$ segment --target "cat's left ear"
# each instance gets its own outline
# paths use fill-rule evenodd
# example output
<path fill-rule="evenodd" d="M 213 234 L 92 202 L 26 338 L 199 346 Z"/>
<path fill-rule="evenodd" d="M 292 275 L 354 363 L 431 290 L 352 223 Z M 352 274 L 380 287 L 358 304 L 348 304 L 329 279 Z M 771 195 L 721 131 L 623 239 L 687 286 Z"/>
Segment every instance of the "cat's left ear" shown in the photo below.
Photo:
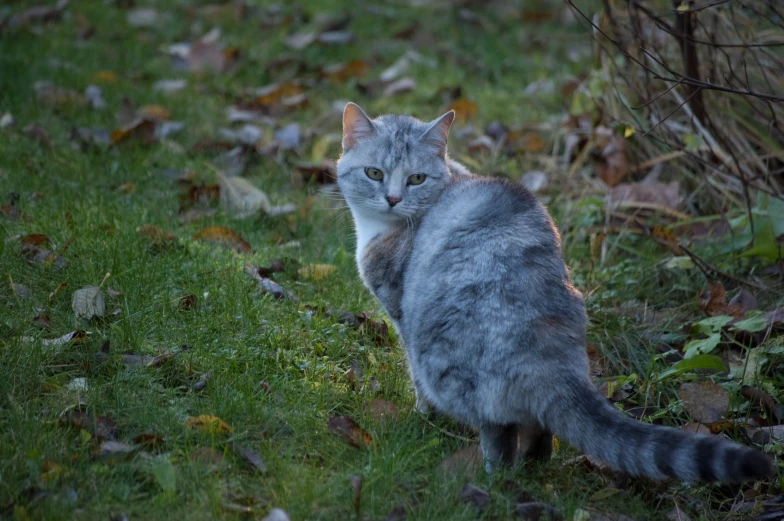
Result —
<path fill-rule="evenodd" d="M 430 123 L 426 131 L 422 134 L 421 139 L 425 142 L 435 146 L 438 151 L 438 155 L 445 156 L 449 131 L 455 117 L 455 112 L 451 110 Z"/>

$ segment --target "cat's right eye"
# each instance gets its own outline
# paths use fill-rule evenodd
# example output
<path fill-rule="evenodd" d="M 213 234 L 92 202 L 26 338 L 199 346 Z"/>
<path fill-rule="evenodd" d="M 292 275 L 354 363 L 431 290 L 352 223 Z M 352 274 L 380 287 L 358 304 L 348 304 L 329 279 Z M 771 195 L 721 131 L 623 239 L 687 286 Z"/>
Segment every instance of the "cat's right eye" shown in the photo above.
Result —
<path fill-rule="evenodd" d="M 366 169 L 365 167 L 365 172 L 368 177 L 369 178 L 376 181 L 380 181 L 383 179 L 383 175 L 384 175 L 382 171 L 376 168 L 371 167 L 367 167 Z"/>

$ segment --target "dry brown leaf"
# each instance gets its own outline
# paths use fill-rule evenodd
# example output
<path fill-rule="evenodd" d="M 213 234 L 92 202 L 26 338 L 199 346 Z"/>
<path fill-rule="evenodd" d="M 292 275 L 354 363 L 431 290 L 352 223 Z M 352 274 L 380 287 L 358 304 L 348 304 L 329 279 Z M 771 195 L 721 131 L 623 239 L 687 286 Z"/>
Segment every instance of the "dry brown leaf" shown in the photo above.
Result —
<path fill-rule="evenodd" d="M 270 262 L 270 267 L 254 266 L 256 271 L 260 277 L 268 277 L 274 273 L 284 272 L 286 268 L 285 263 L 280 259 L 275 259 Z"/>
<path fill-rule="evenodd" d="M 69 0 L 58 0 L 54 5 L 36 6 L 21 12 L 11 17 L 8 23 L 11 28 L 28 26 L 28 25 L 48 23 L 61 20 L 64 12 L 69 3 Z"/>
<path fill-rule="evenodd" d="M 350 482 L 352 486 L 354 494 L 354 511 L 358 517 L 360 513 L 361 501 L 361 493 L 363 482 L 363 477 L 356 475 L 351 475 L 350 478 Z"/>
<path fill-rule="evenodd" d="M 155 123 L 152 119 L 138 118 L 128 124 L 120 128 L 113 131 L 110 136 L 111 142 L 115 144 L 127 141 L 134 140 L 138 141 L 146 145 L 152 144 L 156 141 L 155 130 Z"/>
<path fill-rule="evenodd" d="M 233 431 L 231 427 L 218 417 L 210 415 L 201 415 L 194 417 L 190 417 L 185 420 L 185 425 L 190 428 L 203 431 L 212 434 L 229 434 Z"/>
<path fill-rule="evenodd" d="M 749 309 L 745 306 L 752 305 L 756 307 L 756 300 L 753 296 L 739 295 L 732 299 L 731 303 L 727 303 L 725 287 L 720 283 L 714 283 L 708 290 L 701 293 L 698 299 L 698 306 L 709 316 L 717 316 L 726 315 L 740 317 Z"/>
<path fill-rule="evenodd" d="M 50 82 L 42 81 L 34 83 L 34 89 L 37 101 L 43 105 L 55 108 L 71 105 L 72 106 L 84 106 L 86 102 L 85 98 L 76 91 L 55 85 Z"/>
<path fill-rule="evenodd" d="M 321 72 L 323 78 L 340 83 L 344 83 L 351 78 L 358 78 L 363 76 L 371 69 L 368 63 L 361 60 L 354 59 L 346 63 L 341 63 L 329 66 L 323 68 Z"/>
<path fill-rule="evenodd" d="M 194 235 L 193 239 L 205 242 L 222 247 L 237 253 L 252 253 L 252 247 L 236 232 L 228 228 L 220 226 L 211 226 L 201 230 Z"/>
<path fill-rule="evenodd" d="M 482 467 L 483 461 L 481 448 L 478 444 L 474 444 L 462 448 L 442 460 L 436 469 L 440 474 L 451 477 L 474 477 Z"/>
<path fill-rule="evenodd" d="M 459 98 L 452 102 L 447 110 L 455 110 L 455 118 L 458 123 L 464 124 L 478 113 L 478 105 L 474 102 L 465 98 Z"/>
<path fill-rule="evenodd" d="M 319 184 L 331 184 L 337 182 L 336 167 L 336 163 L 330 159 L 325 159 L 319 162 L 302 162 L 295 164 L 305 182 L 313 181 Z"/>
<path fill-rule="evenodd" d="M 474 505 L 478 510 L 482 511 L 490 504 L 490 494 L 485 490 L 470 483 L 465 484 L 460 493 L 460 499 L 464 502 Z"/>
<path fill-rule="evenodd" d="M 114 421 L 107 417 L 101 416 L 94 416 L 86 412 L 77 410 L 68 410 L 60 416 L 60 423 L 65 426 L 69 426 L 88 431 L 95 437 L 99 439 L 107 438 L 110 439 L 115 438 L 117 427 Z"/>
<path fill-rule="evenodd" d="M 50 328 L 50 318 L 48 314 L 44 313 L 37 313 L 34 317 L 32 322 L 35 326 L 43 328 Z"/>
<path fill-rule="evenodd" d="M 355 447 L 369 446 L 373 446 L 373 440 L 371 434 L 365 431 L 352 419 L 346 416 L 329 417 L 328 425 L 330 432 L 340 436 L 350 444 Z"/>
<path fill-rule="evenodd" d="M 367 415 L 379 420 L 391 420 L 396 421 L 399 417 L 398 409 L 393 402 L 388 401 L 381 399 L 374 399 L 365 406 L 365 411 Z"/>
<path fill-rule="evenodd" d="M 155 104 L 153 105 L 146 105 L 139 108 L 137 112 L 139 116 L 145 119 L 149 119 L 155 121 L 168 121 L 170 118 L 170 113 L 167 109 L 160 105 Z"/>
<path fill-rule="evenodd" d="M 693 382 L 685 383 L 680 387 L 679 395 L 684 404 L 685 410 L 697 421 L 703 423 L 711 423 L 721 421 L 729 406 L 729 398 L 725 390 L 717 384 L 709 381 L 704 382 Z"/>
<path fill-rule="evenodd" d="M 157 246 L 162 246 L 175 240 L 175 235 L 154 225 L 148 224 L 144 224 L 136 228 L 137 233 L 150 240 Z"/>
<path fill-rule="evenodd" d="M 179 297 L 177 304 L 178 309 L 187 311 L 195 308 L 198 302 L 198 298 L 196 294 L 191 293 Z"/>
<path fill-rule="evenodd" d="M 599 172 L 599 176 L 609 187 L 614 187 L 627 177 L 631 171 L 631 166 L 626 139 L 618 134 L 611 130 L 600 127 L 596 129 L 595 136 L 601 148 L 601 158 L 597 164 L 597 168 Z M 612 133 L 609 137 L 602 135 L 602 131 Z M 624 197 L 613 197 L 619 199 Z"/>
<path fill-rule="evenodd" d="M 622 202 L 631 203 L 635 202 L 661 206 L 672 209 L 677 209 L 680 205 L 682 201 L 682 197 L 680 193 L 680 185 L 676 180 L 669 183 L 652 182 L 642 183 L 623 183 L 613 187 L 610 191 L 610 197 L 612 202 L 617 204 Z"/>

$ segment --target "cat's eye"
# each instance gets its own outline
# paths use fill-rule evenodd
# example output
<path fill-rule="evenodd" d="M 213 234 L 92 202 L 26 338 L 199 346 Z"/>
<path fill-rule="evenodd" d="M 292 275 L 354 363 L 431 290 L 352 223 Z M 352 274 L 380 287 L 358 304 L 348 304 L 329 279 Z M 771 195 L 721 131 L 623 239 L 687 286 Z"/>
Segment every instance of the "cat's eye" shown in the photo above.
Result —
<path fill-rule="evenodd" d="M 376 181 L 380 181 L 383 179 L 383 175 L 384 175 L 382 171 L 376 168 L 370 167 L 366 167 L 365 170 L 366 175 L 371 179 Z"/>
<path fill-rule="evenodd" d="M 423 183 L 427 177 L 426 174 L 417 174 L 409 176 L 407 183 L 410 185 L 419 185 Z"/>

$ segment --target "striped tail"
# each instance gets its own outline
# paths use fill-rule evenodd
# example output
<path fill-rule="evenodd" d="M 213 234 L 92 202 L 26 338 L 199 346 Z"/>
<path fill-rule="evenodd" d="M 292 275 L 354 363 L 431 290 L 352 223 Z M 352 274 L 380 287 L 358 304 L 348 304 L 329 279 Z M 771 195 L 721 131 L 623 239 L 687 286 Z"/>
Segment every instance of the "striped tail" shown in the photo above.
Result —
<path fill-rule="evenodd" d="M 771 458 L 763 452 L 744 447 L 718 436 L 690 434 L 677 429 L 643 423 L 624 416 L 586 380 L 564 382 L 544 414 L 543 422 L 550 430 L 573 446 L 615 468 L 633 476 L 645 476 L 656 479 L 675 478 L 685 481 L 718 481 L 732 483 L 771 477 L 776 472 Z"/>

